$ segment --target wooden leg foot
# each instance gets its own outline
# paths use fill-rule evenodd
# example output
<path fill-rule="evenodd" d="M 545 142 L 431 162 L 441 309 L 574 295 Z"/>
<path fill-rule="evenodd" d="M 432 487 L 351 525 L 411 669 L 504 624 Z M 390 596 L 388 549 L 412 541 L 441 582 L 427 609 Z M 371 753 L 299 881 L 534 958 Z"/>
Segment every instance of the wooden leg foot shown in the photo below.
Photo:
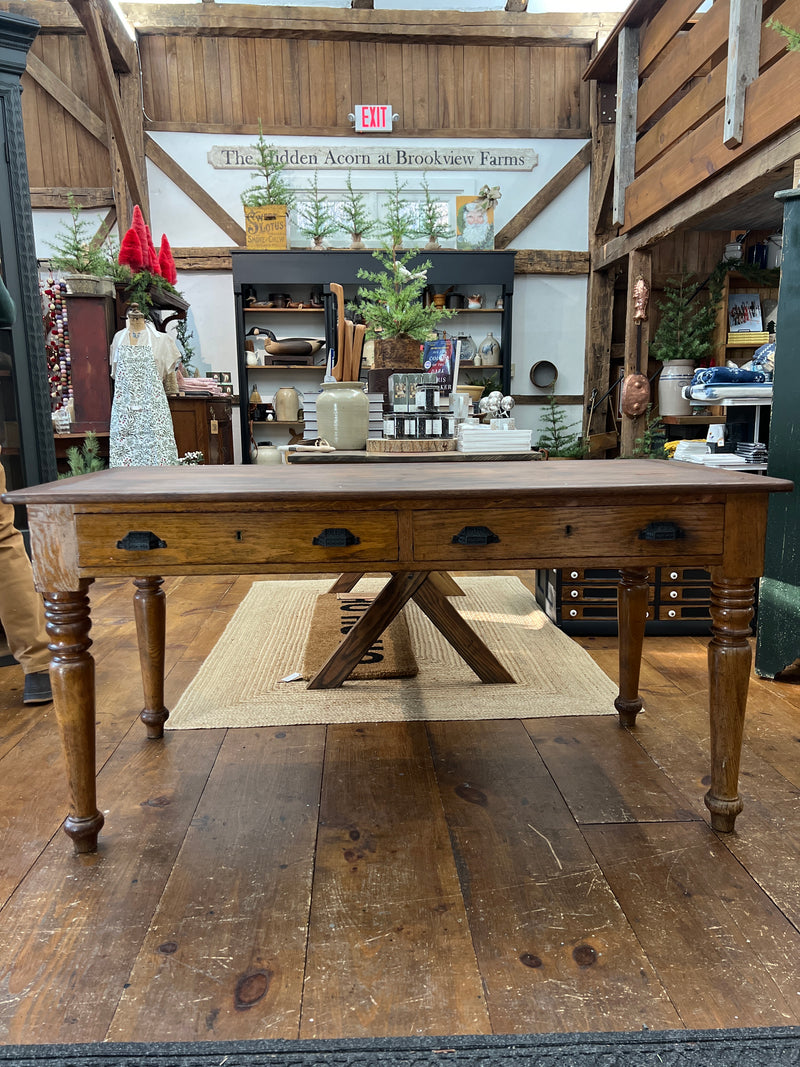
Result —
<path fill-rule="evenodd" d="M 754 579 L 730 579 L 715 576 L 712 581 L 710 609 L 712 621 L 712 638 L 708 648 L 711 761 L 711 785 L 704 802 L 711 813 L 711 827 L 722 832 L 731 832 L 743 804 L 737 792 L 746 703 L 752 657 L 750 642 L 754 597 Z"/>
<path fill-rule="evenodd" d="M 73 841 L 76 853 L 86 853 L 96 851 L 98 834 L 105 821 L 96 804 L 95 728 L 95 682 L 94 661 L 91 655 L 89 599 L 85 592 L 90 583 L 84 582 L 80 591 L 44 593 L 45 617 L 51 655 L 50 674 L 56 716 L 61 737 L 71 798 L 70 813 L 64 824 L 64 830 Z"/>
<path fill-rule="evenodd" d="M 619 665 L 620 685 L 619 694 L 613 703 L 619 714 L 620 726 L 633 727 L 644 703 L 638 694 L 641 659 L 649 591 L 648 572 L 647 568 L 627 568 L 620 571 L 618 592 L 619 648 Z"/>
<path fill-rule="evenodd" d="M 137 591 L 134 595 L 134 613 L 136 625 L 145 705 L 139 716 L 145 725 L 148 739 L 162 739 L 164 731 L 164 724 L 170 714 L 164 705 L 164 671 L 166 616 L 166 597 L 162 589 L 163 579 L 159 577 L 133 579 Z"/>

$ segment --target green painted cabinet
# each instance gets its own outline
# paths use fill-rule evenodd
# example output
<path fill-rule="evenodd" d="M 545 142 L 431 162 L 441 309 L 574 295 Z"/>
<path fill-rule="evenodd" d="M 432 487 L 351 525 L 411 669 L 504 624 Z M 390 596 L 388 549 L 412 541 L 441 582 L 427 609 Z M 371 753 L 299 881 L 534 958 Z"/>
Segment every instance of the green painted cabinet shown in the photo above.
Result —
<path fill-rule="evenodd" d="M 760 676 L 772 678 L 800 657 L 800 188 L 776 194 L 784 203 L 783 255 L 777 323 L 774 392 L 770 433 L 768 475 L 794 480 L 796 488 L 791 494 L 772 494 L 769 507 L 764 577 L 760 585 L 755 669 Z"/>

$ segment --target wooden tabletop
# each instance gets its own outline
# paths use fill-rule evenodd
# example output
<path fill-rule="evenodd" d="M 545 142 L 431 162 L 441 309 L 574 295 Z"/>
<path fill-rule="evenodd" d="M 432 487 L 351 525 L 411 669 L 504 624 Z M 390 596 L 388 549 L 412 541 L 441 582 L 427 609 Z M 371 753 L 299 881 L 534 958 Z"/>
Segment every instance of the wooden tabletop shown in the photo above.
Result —
<path fill-rule="evenodd" d="M 255 465 L 115 468 L 20 489 L 5 494 L 3 500 L 15 504 L 181 503 L 217 503 L 347 498 L 440 500 L 448 496 L 484 496 L 486 504 L 532 498 L 596 497 L 607 503 L 638 496 L 692 496 L 695 501 L 729 495 L 792 491 L 792 481 L 674 461 L 636 460 L 549 461 L 520 463 L 493 462 L 444 465 L 408 462 L 390 473 L 386 465 Z"/>

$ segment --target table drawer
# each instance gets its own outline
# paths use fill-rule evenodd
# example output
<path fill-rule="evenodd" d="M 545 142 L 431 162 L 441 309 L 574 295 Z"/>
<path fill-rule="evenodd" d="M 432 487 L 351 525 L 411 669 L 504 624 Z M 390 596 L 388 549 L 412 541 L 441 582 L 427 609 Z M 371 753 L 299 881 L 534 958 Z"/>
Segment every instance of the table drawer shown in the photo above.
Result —
<path fill-rule="evenodd" d="M 418 561 L 445 561 L 451 564 L 468 560 L 541 560 L 558 557 L 623 559 L 635 565 L 637 559 L 674 561 L 677 556 L 720 556 L 723 548 L 724 505 L 686 506 L 680 510 L 654 506 L 631 507 L 601 506 L 594 507 L 510 508 L 416 512 L 413 522 L 414 559 Z M 677 527 L 670 539 L 663 537 L 671 532 L 662 526 L 673 522 Z"/>
<path fill-rule="evenodd" d="M 398 559 L 398 521 L 395 512 L 312 512 L 308 511 L 261 515 L 196 513 L 81 514 L 76 517 L 80 566 L 85 568 L 106 566 L 113 563 L 133 564 L 146 560 L 149 568 L 156 561 L 167 568 L 185 565 L 218 565 L 222 570 L 227 565 L 302 563 L 318 564 L 321 570 L 344 562 L 375 561 L 390 563 Z"/>

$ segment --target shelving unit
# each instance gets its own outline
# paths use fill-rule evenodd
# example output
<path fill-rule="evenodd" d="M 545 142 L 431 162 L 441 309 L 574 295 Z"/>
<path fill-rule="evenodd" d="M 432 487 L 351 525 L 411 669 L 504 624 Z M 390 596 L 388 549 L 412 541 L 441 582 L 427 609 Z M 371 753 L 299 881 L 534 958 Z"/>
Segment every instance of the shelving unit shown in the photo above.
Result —
<path fill-rule="evenodd" d="M 254 383 L 265 403 L 280 386 L 292 385 L 302 393 L 320 387 L 327 353 L 335 338 L 334 308 L 324 288 L 333 281 L 343 285 L 347 302 L 354 301 L 358 287 L 367 283 L 358 278 L 359 269 L 375 271 L 381 267 L 371 253 L 340 250 L 259 251 L 235 248 L 231 254 L 236 317 L 243 462 L 249 462 L 251 426 L 256 443 L 263 443 L 276 428 L 282 432 L 297 426 L 302 433 L 302 419 L 284 425 L 275 421 L 252 423 L 249 400 Z M 500 387 L 507 394 L 511 388 L 511 332 L 515 252 L 459 252 L 451 250 L 419 254 L 408 266 L 413 269 L 414 262 L 431 262 L 428 280 L 436 293 L 452 287 L 466 297 L 479 291 L 488 305 L 478 309 L 459 309 L 454 317 L 441 323 L 448 335 L 471 334 L 477 347 L 490 330 L 500 343 L 501 362 L 462 369 L 461 381 L 497 373 Z M 254 326 L 269 329 L 280 339 L 288 337 L 313 337 L 326 340 L 313 364 L 255 367 L 247 365 L 245 347 L 248 333 Z M 252 291 L 260 304 L 269 303 L 269 293 L 286 293 L 294 303 L 309 303 L 312 290 L 322 295 L 323 308 L 247 308 L 246 294 Z M 503 308 L 493 306 L 499 298 Z"/>

